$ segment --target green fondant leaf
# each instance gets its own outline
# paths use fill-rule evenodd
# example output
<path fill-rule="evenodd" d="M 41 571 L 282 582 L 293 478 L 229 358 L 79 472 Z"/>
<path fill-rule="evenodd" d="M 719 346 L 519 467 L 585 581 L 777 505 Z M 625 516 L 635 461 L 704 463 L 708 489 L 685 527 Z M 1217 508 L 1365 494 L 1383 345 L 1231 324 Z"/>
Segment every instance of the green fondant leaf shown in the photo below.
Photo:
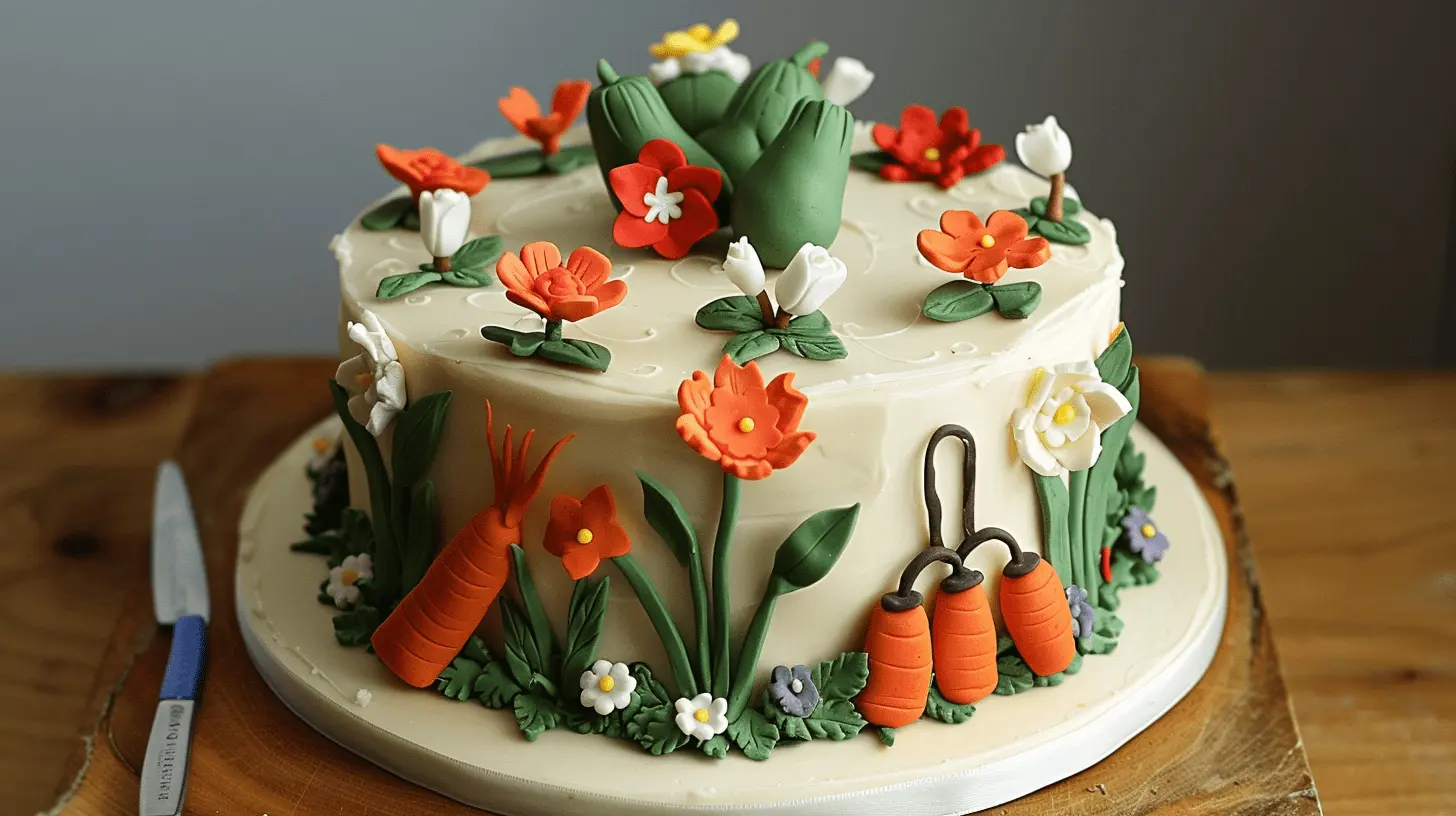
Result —
<path fill-rule="evenodd" d="M 1109 638 L 1119 638 L 1125 624 L 1118 616 L 1109 611 L 1097 610 L 1094 627 L 1094 632 Z"/>
<path fill-rule="evenodd" d="M 742 295 L 719 298 L 701 307 L 696 314 L 695 321 L 701 328 L 717 331 L 746 332 L 765 329 L 761 311 L 755 299 Z"/>
<path fill-rule="evenodd" d="M 643 514 L 649 524 L 668 546 L 680 564 L 687 567 L 698 548 L 696 534 L 681 502 L 671 489 L 647 474 L 637 472 L 643 493 Z"/>
<path fill-rule="evenodd" d="M 847 358 L 847 348 L 836 334 L 828 334 L 810 338 L 786 334 L 780 337 L 780 342 L 783 349 L 799 357 L 817 361 L 831 361 Z"/>
<path fill-rule="evenodd" d="M 1033 197 L 1029 203 L 1028 208 L 1036 217 L 1045 216 L 1049 197 L 1043 196 Z M 1082 209 L 1080 201 L 1072 197 L 1064 196 L 1063 201 L 1063 217 L 1079 214 Z"/>
<path fill-rule="evenodd" d="M 420 227 L 419 213 L 417 208 L 412 206 L 404 214 L 398 226 L 404 229 L 415 231 L 419 231 Z"/>
<path fill-rule="evenodd" d="M 406 196 L 399 198 L 391 199 L 381 204 L 363 215 L 360 220 L 361 227 L 370 231 L 381 231 L 391 229 L 399 225 L 407 213 L 414 209 L 414 203 L 411 197 Z"/>
<path fill-rule="evenodd" d="M 411 403 L 401 414 L 395 424 L 392 449 L 392 464 L 395 487 L 411 487 L 425 477 L 436 454 L 443 431 L 444 419 L 452 398 L 452 391 L 445 390 L 432 393 Z"/>
<path fill-rule="evenodd" d="M 725 735 L 719 734 L 704 742 L 700 746 L 703 753 L 708 756 L 715 759 L 721 759 L 725 758 L 731 745 Z"/>
<path fill-rule="evenodd" d="M 777 549 L 770 581 L 779 583 L 779 594 L 805 588 L 816 583 L 828 574 L 843 553 L 853 534 L 859 511 L 859 504 L 848 507 L 831 509 L 816 513 L 800 524 Z"/>
<path fill-rule="evenodd" d="M 895 729 L 886 727 L 881 727 L 876 730 L 876 735 L 880 742 L 887 747 L 892 747 L 895 743 Z"/>
<path fill-rule="evenodd" d="M 543 171 L 546 166 L 545 157 L 538 147 L 523 151 L 491 157 L 472 163 L 471 166 L 485 170 L 490 173 L 492 177 L 501 179 L 516 178 L 534 175 Z"/>
<path fill-rule="evenodd" d="M 1041 217 L 1029 208 L 1017 208 L 1010 211 L 1019 216 L 1027 223 L 1028 233 L 1034 232 L 1036 224 L 1040 221 Z"/>
<path fill-rule="evenodd" d="M 504 636 L 504 655 L 507 667 L 514 682 L 523 689 L 530 687 L 533 677 L 541 668 L 541 658 L 537 650 L 533 635 L 522 611 L 509 597 L 501 597 L 499 601 L 501 608 Z"/>
<path fill-rule="evenodd" d="M 1025 281 L 988 287 L 1000 316 L 1010 319 L 1024 319 L 1030 316 L 1040 304 L 1043 287 L 1036 281 Z"/>
<path fill-rule="evenodd" d="M 994 693 L 1001 695 L 1010 695 L 1026 691 L 1032 688 L 1034 684 L 1034 675 L 1019 654 L 1013 653 L 998 657 L 997 663 L 998 675 L 998 683 Z"/>
<path fill-rule="evenodd" d="M 605 734 L 611 721 L 610 715 L 604 717 L 598 714 L 592 709 L 575 705 L 575 701 L 568 701 L 563 704 L 562 721 L 563 726 L 579 734 L 588 735 Z"/>
<path fill-rule="evenodd" d="M 348 610 L 336 615 L 332 621 L 336 640 L 341 646 L 358 646 L 366 644 L 384 618 L 380 610 L 366 603 L 361 603 Z"/>
<path fill-rule="evenodd" d="M 953 703 L 945 699 L 936 685 L 932 683 L 923 716 L 927 718 L 954 725 L 969 720 L 975 712 L 975 707 L 970 704 L 961 704 Z"/>
<path fill-rule="evenodd" d="M 438 544 L 436 538 L 438 521 L 436 491 L 432 481 L 427 479 L 410 489 L 410 507 L 405 540 L 401 548 L 401 593 L 406 594 L 416 586 L 426 573 L 435 556 Z"/>
<path fill-rule="evenodd" d="M 374 550 L 375 538 L 370 519 L 363 511 L 355 508 L 346 508 L 341 514 L 340 519 L 341 523 L 340 532 L 345 543 L 346 554 L 372 554 Z"/>
<path fill-rule="evenodd" d="M 788 714 L 772 701 L 765 690 L 761 704 L 767 718 L 779 729 L 781 740 L 809 741 L 813 738 L 803 718 Z"/>
<path fill-rule="evenodd" d="M 631 719 L 627 727 L 627 734 L 654 755 L 663 755 L 669 753 L 686 744 L 689 738 L 679 730 L 674 720 L 675 708 L 670 704 L 642 706 Z"/>
<path fill-rule="evenodd" d="M 739 718 L 728 725 L 727 736 L 749 758 L 756 761 L 764 761 L 768 759 L 780 736 L 778 728 L 772 724 L 762 712 L 751 708 L 745 710 Z"/>
<path fill-rule="evenodd" d="M 851 166 L 864 171 L 877 174 L 884 165 L 896 163 L 894 157 L 886 151 L 869 151 L 850 155 Z"/>
<path fill-rule="evenodd" d="M 803 722 L 806 729 L 814 739 L 844 740 L 856 735 L 868 724 L 849 700 L 837 700 L 823 699 Z"/>
<path fill-rule="evenodd" d="M 956 280 L 939 287 L 927 295 L 922 306 L 922 313 L 928 318 L 941 322 L 958 322 L 974 318 L 992 310 L 996 306 L 992 297 L 983 285 L 967 280 Z"/>
<path fill-rule="evenodd" d="M 545 340 L 536 350 L 536 355 L 552 361 L 601 372 L 608 370 L 611 359 L 610 351 L 602 346 L 588 341 L 571 339 Z"/>
<path fill-rule="evenodd" d="M 443 280 L 443 275 L 433 271 L 418 271 L 389 276 L 381 279 L 376 291 L 376 298 L 385 300 L 392 299 L 405 295 L 431 283 Z"/>
<path fill-rule="evenodd" d="M 483 278 L 484 283 L 465 284 L 452 282 L 447 273 L 446 280 L 456 285 L 470 285 L 479 286 L 491 282 L 490 274 L 483 272 L 488 266 L 496 262 L 503 252 L 503 242 L 500 236 L 490 235 L 471 240 L 459 248 L 451 258 L 452 274 L 468 274 Z"/>
<path fill-rule="evenodd" d="M 457 268 L 442 274 L 442 282 L 454 286 L 466 288 L 475 288 L 487 286 L 493 282 L 493 275 L 483 267 L 478 268 Z"/>
<path fill-rule="evenodd" d="M 446 696 L 464 702 L 472 696 L 475 683 L 484 669 L 478 662 L 462 656 L 457 656 L 441 673 L 436 681 L 436 687 Z"/>
<path fill-rule="evenodd" d="M 820 662 L 811 672 L 811 681 L 824 700 L 852 700 L 862 690 L 868 679 L 869 673 L 867 652 L 844 652 L 834 659 Z"/>
<path fill-rule="evenodd" d="M 594 584 L 586 577 L 575 582 L 568 608 L 567 634 L 562 665 L 562 685 L 568 689 L 575 688 L 583 674 L 594 662 L 603 628 L 609 580 L 606 576 Z"/>
<path fill-rule="evenodd" d="M 787 329 L 774 330 L 782 336 L 813 337 L 829 334 L 832 329 L 830 321 L 822 311 L 816 311 L 811 313 L 797 316 L 791 319 Z"/>
<path fill-rule="evenodd" d="M 482 639 L 477 636 L 471 636 L 467 641 L 465 645 L 460 652 L 460 656 L 467 658 L 483 665 L 489 663 L 494 659 Z"/>
<path fill-rule="evenodd" d="M 513 355 L 523 357 L 532 356 L 547 341 L 544 332 L 522 332 L 498 326 L 485 326 L 481 328 L 481 333 L 484 338 L 507 346 Z"/>
<path fill-rule="evenodd" d="M 780 348 L 780 339 L 764 330 L 757 330 L 739 334 L 725 345 L 723 350 L 737 365 L 743 365 L 750 361 L 774 352 Z"/>
<path fill-rule="evenodd" d="M 1077 652 L 1074 656 L 1072 661 L 1064 671 L 1063 674 L 1067 676 L 1071 676 L 1077 674 L 1081 669 L 1083 662 L 1083 655 Z"/>
<path fill-rule="evenodd" d="M 512 577 L 522 602 L 538 658 L 531 665 L 533 676 L 549 672 L 559 647 L 548 617 L 545 612 L 523 549 L 514 543 L 508 547 L 512 562 Z"/>
<path fill-rule="evenodd" d="M 633 675 L 637 681 L 636 698 L 635 706 L 646 707 L 671 706 L 674 702 L 666 688 L 655 678 L 647 665 L 641 662 L 632 664 L 631 669 Z"/>
<path fill-rule="evenodd" d="M 1063 244 L 1078 245 L 1087 243 L 1091 238 L 1090 230 L 1067 213 L 1060 223 L 1046 218 L 1040 218 L 1035 227 L 1035 232 L 1050 241 Z"/>
<path fill-rule="evenodd" d="M 561 712 L 556 702 L 548 697 L 535 693 L 525 693 L 516 696 L 513 707 L 518 726 L 528 741 L 534 741 L 543 733 L 556 727 L 561 723 Z"/>
<path fill-rule="evenodd" d="M 575 145 L 563 147 L 556 153 L 545 157 L 545 166 L 547 170 L 557 174 L 563 174 L 595 163 L 596 159 L 594 151 L 591 145 Z"/>
<path fill-rule="evenodd" d="M 1096 359 L 1095 364 L 1101 379 L 1105 382 L 1112 385 L 1125 393 L 1131 383 L 1133 347 L 1129 331 L 1124 327 Z"/>
<path fill-rule="evenodd" d="M 501 661 L 492 661 L 483 665 L 482 671 L 474 681 L 473 692 L 476 698 L 483 706 L 494 709 L 503 709 L 512 707 L 515 698 L 522 693 L 522 688 L 510 676 L 506 667 Z"/>

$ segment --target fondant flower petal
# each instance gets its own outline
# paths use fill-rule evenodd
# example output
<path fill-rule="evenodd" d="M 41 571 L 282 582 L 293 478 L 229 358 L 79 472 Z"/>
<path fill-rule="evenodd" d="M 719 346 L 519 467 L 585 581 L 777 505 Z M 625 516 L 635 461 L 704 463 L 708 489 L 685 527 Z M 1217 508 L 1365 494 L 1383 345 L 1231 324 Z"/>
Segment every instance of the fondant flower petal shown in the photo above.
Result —
<path fill-rule="evenodd" d="M 552 106 L 553 115 L 559 117 L 563 127 L 570 124 L 580 113 L 587 101 L 592 87 L 590 82 L 583 80 L 568 80 L 558 83 L 553 93 Z"/>
<path fill-rule="evenodd" d="M 740 367 L 725 353 L 715 371 L 714 383 L 715 388 L 726 388 L 734 394 L 742 396 L 763 392 L 765 388 L 763 376 L 756 362 L 751 361 Z"/>
<path fill-rule="evenodd" d="M 793 386 L 794 372 L 787 372 L 774 378 L 766 387 L 766 395 L 769 402 L 779 412 L 778 429 L 785 434 L 794 433 L 798 426 L 808 402 L 807 396 Z"/>
<path fill-rule="evenodd" d="M 893 147 L 898 137 L 898 130 L 894 127 L 888 124 L 882 123 L 876 123 L 873 127 L 871 133 L 873 139 L 877 146 L 883 150 L 888 151 Z"/>
<path fill-rule="evenodd" d="M 1110 384 L 1099 382 L 1081 386 L 1079 390 L 1090 410 L 1091 418 L 1100 429 L 1105 429 L 1126 415 L 1131 411 L 1131 404 L 1123 394 Z"/>
<path fill-rule="evenodd" d="M 1025 427 L 1014 427 L 1013 437 L 1019 455 L 1023 462 L 1035 472 L 1043 476 L 1054 477 L 1059 475 L 1063 469 L 1057 458 L 1052 455 L 1035 431 Z"/>
<path fill-rule="evenodd" d="M 589 246 L 582 246 L 573 251 L 566 262 L 566 269 L 574 275 L 588 292 L 608 280 L 612 267 L 611 261 L 602 253 Z"/>
<path fill-rule="evenodd" d="M 569 547 L 560 558 L 563 566 L 573 580 L 580 580 L 593 574 L 600 563 L 600 558 L 595 549 L 589 546 Z"/>
<path fill-rule="evenodd" d="M 816 438 L 816 433 L 809 431 L 787 433 L 777 445 L 768 451 L 763 459 L 774 469 L 783 469 L 792 465 Z"/>
<path fill-rule="evenodd" d="M 1087 470 L 1096 462 L 1100 455 L 1101 449 L 1100 433 L 1095 432 L 1084 433 L 1079 439 L 1072 440 L 1061 446 L 1051 450 L 1052 455 L 1067 469 L 1073 471 Z"/>
<path fill-rule="evenodd" d="M 961 238 L 979 239 L 986 230 L 986 226 L 974 212 L 969 210 L 947 210 L 942 213 L 939 223 L 941 231 L 952 237 Z"/>
<path fill-rule="evenodd" d="M 970 132 L 968 112 L 963 106 L 956 106 L 947 109 L 941 118 L 939 126 L 946 137 L 965 140 Z"/>
<path fill-rule="evenodd" d="M 1005 150 L 1001 145 L 991 144 L 977 146 L 961 163 L 961 166 L 966 173 L 972 174 L 981 172 L 1003 161 L 1005 157 Z"/>
<path fill-rule="evenodd" d="M 968 267 L 964 274 L 971 280 L 985 284 L 991 284 L 1000 280 L 1009 270 L 1009 266 L 1004 254 L 995 254 L 981 253 Z"/>
<path fill-rule="evenodd" d="M 533 280 L 543 274 L 561 265 L 561 256 L 558 247 L 553 243 L 545 241 L 530 242 L 521 248 L 520 256 L 523 264 L 530 273 Z"/>
<path fill-rule="evenodd" d="M 613 241 L 620 246 L 633 248 L 652 245 L 665 239 L 669 230 L 669 224 L 654 219 L 650 221 L 646 220 L 640 215 L 635 215 L 625 210 L 617 216 L 613 224 Z M 643 208 L 645 214 L 646 208 L 645 204 Z"/>
<path fill-rule="evenodd" d="M 645 194 L 654 190 L 659 179 L 663 177 L 663 173 L 660 169 L 639 163 L 628 163 L 612 169 L 607 176 L 612 190 L 626 212 L 641 218 L 645 216 L 649 208 L 644 199 Z"/>
<path fill-rule="evenodd" d="M 682 192 L 684 198 L 680 203 L 681 215 L 671 220 L 665 227 L 666 235 L 652 244 L 654 250 L 667 259 L 676 259 L 686 256 L 695 243 L 718 229 L 719 224 L 717 214 L 709 200 L 698 189 L 688 189 Z"/>
<path fill-rule="evenodd" d="M 597 298 L 590 295 L 569 295 L 552 299 L 550 307 L 550 319 L 574 322 L 588 318 L 596 314 L 601 310 Z"/>
<path fill-rule="evenodd" d="M 701 419 L 710 405 L 710 400 L 713 386 L 706 372 L 695 371 L 691 378 L 681 382 L 678 391 L 678 398 L 680 409 L 683 414 L 690 414 Z"/>
<path fill-rule="evenodd" d="M 535 277 L 516 254 L 511 252 L 505 252 L 498 261 L 496 268 L 497 275 L 503 285 L 510 289 L 524 292 L 532 291 Z"/>
<path fill-rule="evenodd" d="M 700 455 L 712 461 L 719 461 L 722 457 L 722 452 L 713 442 L 706 428 L 698 418 L 690 414 L 684 414 L 679 416 L 675 426 L 680 437 Z"/>
<path fill-rule="evenodd" d="M 730 456 L 724 455 L 722 459 L 723 469 L 741 479 L 748 480 L 759 480 L 764 479 L 772 475 L 773 467 L 768 461 L 756 459 L 737 459 Z"/>
<path fill-rule="evenodd" d="M 1044 238 L 1039 236 L 1018 243 L 1009 248 L 1006 254 L 1007 260 L 1017 268 L 1033 268 L 1041 265 L 1051 259 L 1051 251 L 1049 242 Z"/>
<path fill-rule="evenodd" d="M 1013 246 L 1027 237 L 1027 222 L 1017 214 L 1006 210 L 999 210 L 992 213 L 986 221 L 986 230 L 994 239 L 997 245 L 1003 244 Z"/>
<path fill-rule="evenodd" d="M 653 139 L 644 144 L 638 155 L 638 162 L 658 170 L 662 174 L 666 174 L 675 169 L 687 165 L 685 153 L 677 144 L 667 139 Z"/>
<path fill-rule="evenodd" d="M 611 280 L 597 286 L 591 291 L 591 295 L 596 298 L 599 304 L 598 311 L 603 311 L 620 303 L 625 297 L 627 293 L 627 284 L 621 280 Z"/>
<path fill-rule="evenodd" d="M 722 174 L 715 169 L 693 165 L 686 165 L 672 170 L 667 174 L 670 190 L 680 192 L 693 189 L 699 190 L 708 201 L 715 201 L 721 193 L 722 185 Z"/>
<path fill-rule="evenodd" d="M 902 165 L 896 164 L 886 164 L 880 168 L 879 175 L 887 181 L 898 182 L 906 182 L 918 180 L 921 176 L 910 169 Z"/>
<path fill-rule="evenodd" d="M 529 127 L 532 120 L 541 118 L 541 110 L 538 102 L 530 92 L 521 87 L 511 87 L 508 96 L 501 98 L 498 103 L 498 107 L 503 116 L 521 133 L 528 136 L 532 135 Z"/>
<path fill-rule="evenodd" d="M 551 312 L 551 308 L 545 300 L 532 291 L 521 291 L 514 289 L 507 289 L 506 298 L 511 302 L 535 312 L 543 317 L 547 317 Z"/>
<path fill-rule="evenodd" d="M 959 240 L 943 232 L 935 230 L 922 230 L 917 237 L 917 246 L 922 256 L 934 266 L 944 271 L 955 273 L 963 272 L 975 253 L 975 245 L 967 241 Z"/>

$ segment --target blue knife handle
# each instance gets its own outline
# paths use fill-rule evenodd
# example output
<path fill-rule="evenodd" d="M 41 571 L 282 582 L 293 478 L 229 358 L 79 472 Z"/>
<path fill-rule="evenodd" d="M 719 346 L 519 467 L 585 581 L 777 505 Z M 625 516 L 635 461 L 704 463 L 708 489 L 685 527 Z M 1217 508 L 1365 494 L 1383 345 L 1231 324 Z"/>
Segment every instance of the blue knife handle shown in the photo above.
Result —
<path fill-rule="evenodd" d="M 160 700 L 196 700 L 200 688 L 205 661 L 206 623 L 201 616 L 189 615 L 178 618 L 173 629 L 173 638 L 160 693 Z"/>

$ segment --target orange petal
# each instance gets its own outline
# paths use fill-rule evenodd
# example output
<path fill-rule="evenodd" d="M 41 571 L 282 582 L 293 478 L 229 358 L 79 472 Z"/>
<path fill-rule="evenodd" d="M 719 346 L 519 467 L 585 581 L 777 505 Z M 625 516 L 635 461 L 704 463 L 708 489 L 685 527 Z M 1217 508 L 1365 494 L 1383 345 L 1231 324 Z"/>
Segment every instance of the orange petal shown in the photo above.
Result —
<path fill-rule="evenodd" d="M 679 416 L 675 426 L 680 437 L 699 454 L 712 461 L 719 461 L 722 457 L 722 452 L 712 441 L 706 429 L 696 416 L 686 413 Z"/>
<path fill-rule="evenodd" d="M 1005 275 L 1009 268 L 1007 260 L 1003 253 L 998 260 L 992 263 L 993 255 L 988 254 L 977 259 L 980 263 L 972 264 L 964 273 L 967 278 L 980 283 L 989 284 L 997 282 Z"/>
<path fill-rule="evenodd" d="M 600 558 L 594 547 L 577 546 L 568 548 L 561 557 L 562 565 L 573 580 L 580 580 L 591 575 L 600 564 Z"/>
<path fill-rule="evenodd" d="M 627 284 L 621 280 L 611 280 L 596 287 L 588 293 L 599 301 L 598 311 L 603 311 L 620 303 L 625 297 L 627 293 Z"/>
<path fill-rule="evenodd" d="M 1039 266 L 1052 258 L 1049 241 L 1041 236 L 1017 243 L 1007 252 L 1007 259 L 1011 265 L 1017 268 L 1031 268 Z"/>
<path fill-rule="evenodd" d="M 773 448 L 766 453 L 765 460 L 775 469 L 782 469 L 791 466 L 800 456 L 803 452 L 816 438 L 816 433 L 808 431 L 788 434 Z"/>
<path fill-rule="evenodd" d="M 961 238 L 965 237 L 978 238 L 985 229 L 985 225 L 974 212 L 967 210 L 948 210 L 943 212 L 939 222 L 941 230 L 952 237 Z"/>
<path fill-rule="evenodd" d="M 538 295 L 530 291 L 520 291 L 513 289 L 507 289 L 506 296 L 509 301 L 545 317 L 549 315 L 551 311 L 549 304 Z"/>
<path fill-rule="evenodd" d="M 580 113 L 587 101 L 593 84 L 585 80 L 567 80 L 559 83 L 556 87 L 553 95 L 552 106 L 553 114 L 560 117 L 561 125 L 564 130 Z"/>
<path fill-rule="evenodd" d="M 973 244 L 960 241 L 945 233 L 934 230 L 922 230 L 917 237 L 917 245 L 921 255 L 934 266 L 945 271 L 956 273 L 962 272 L 973 255 Z"/>
<path fill-rule="evenodd" d="M 567 260 L 566 267 L 582 284 L 584 288 L 589 291 L 603 283 L 609 278 L 612 267 L 611 261 L 603 254 L 589 246 L 582 246 L 573 251 Z"/>
<path fill-rule="evenodd" d="M 531 121 L 540 118 L 541 112 L 538 102 L 528 91 L 520 87 L 512 87 L 508 96 L 500 99 L 498 105 L 500 112 L 518 131 L 525 135 L 531 135 L 528 129 Z"/>
<path fill-rule="evenodd" d="M 520 255 L 526 268 L 531 274 L 533 280 L 548 271 L 561 266 L 561 257 L 559 249 L 555 244 L 545 241 L 539 241 L 526 244 L 522 249 Z"/>
<path fill-rule="evenodd" d="M 582 526 L 593 529 L 615 522 L 617 513 L 614 498 L 608 485 L 600 485 L 588 493 L 582 500 L 581 504 L 582 512 Z"/>
<path fill-rule="evenodd" d="M 690 379 L 682 381 L 678 390 L 678 399 L 681 413 L 694 416 L 701 421 L 710 405 L 712 385 L 705 371 L 695 371 Z"/>
<path fill-rule="evenodd" d="M 997 244 L 1005 245 L 1009 248 L 1026 238 L 1027 234 L 1027 224 L 1021 216 L 1011 211 L 1000 210 L 994 212 L 987 218 L 986 228 L 987 232 L 992 235 Z"/>
<path fill-rule="evenodd" d="M 725 354 L 717 367 L 714 377 L 714 385 L 718 388 L 727 388 L 734 394 L 745 395 L 764 392 L 764 379 L 756 362 L 750 361 L 745 367 L 739 367 L 733 362 L 731 357 Z"/>
<path fill-rule="evenodd" d="M 386 144 L 377 144 L 376 149 L 376 155 L 381 164 L 392 177 L 412 188 L 419 183 L 421 176 L 410 167 L 411 151 L 402 151 Z"/>
<path fill-rule="evenodd" d="M 505 252 L 497 262 L 496 271 L 501 283 L 509 289 L 522 292 L 532 292 L 535 275 L 526 267 L 519 256 L 511 252 Z"/>
<path fill-rule="evenodd" d="M 550 501 L 550 515 L 542 545 L 552 554 L 560 558 L 569 548 L 570 543 L 574 542 L 576 533 L 580 528 L 581 502 L 569 494 L 558 494 Z"/>
<path fill-rule="evenodd" d="M 767 401 L 779 411 L 777 426 L 780 432 L 786 435 L 796 431 L 808 401 L 808 397 L 793 386 L 794 372 L 786 372 L 773 379 L 766 388 Z"/>
<path fill-rule="evenodd" d="M 722 460 L 723 469 L 744 480 L 759 480 L 767 478 L 773 473 L 773 467 L 767 461 L 760 459 L 736 459 L 725 455 Z"/>
<path fill-rule="evenodd" d="M 572 322 L 583 320 L 596 314 L 601 310 L 597 298 L 587 295 L 572 295 L 553 299 L 550 304 L 550 319 Z"/>

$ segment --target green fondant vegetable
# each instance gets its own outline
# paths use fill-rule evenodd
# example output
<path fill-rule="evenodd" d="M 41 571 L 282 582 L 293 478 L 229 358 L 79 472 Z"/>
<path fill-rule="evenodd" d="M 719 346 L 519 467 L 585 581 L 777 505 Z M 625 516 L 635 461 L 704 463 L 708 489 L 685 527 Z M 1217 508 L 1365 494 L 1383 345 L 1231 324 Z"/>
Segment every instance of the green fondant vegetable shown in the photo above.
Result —
<path fill-rule="evenodd" d="M 719 122 L 739 86 L 738 82 L 722 71 L 712 70 L 699 74 L 684 75 L 659 85 L 658 90 L 673 117 L 687 132 L 696 136 Z"/>
<path fill-rule="evenodd" d="M 679 125 L 656 88 L 645 76 L 620 77 L 604 59 L 597 64 L 601 84 L 591 92 L 586 110 L 593 144 L 604 181 L 613 168 L 635 162 L 643 145 L 654 139 L 667 139 L 681 148 L 690 164 L 722 171 L 722 166 Z M 725 175 L 723 179 L 723 194 L 731 193 L 730 179 Z"/>
<path fill-rule="evenodd" d="M 800 101 L 823 99 L 822 87 L 808 69 L 808 64 L 828 51 L 828 45 L 813 41 L 788 58 L 769 62 L 757 68 L 737 90 L 718 124 L 699 134 L 701 144 L 719 160 L 728 177 L 737 182 L 743 178 L 778 134 Z"/>
<path fill-rule="evenodd" d="M 731 207 L 731 224 L 735 237 L 748 236 L 766 267 L 786 267 L 802 245 L 809 243 L 828 248 L 839 232 L 853 133 L 853 117 L 842 107 L 821 99 L 801 102 L 788 123 L 740 183 Z"/>

